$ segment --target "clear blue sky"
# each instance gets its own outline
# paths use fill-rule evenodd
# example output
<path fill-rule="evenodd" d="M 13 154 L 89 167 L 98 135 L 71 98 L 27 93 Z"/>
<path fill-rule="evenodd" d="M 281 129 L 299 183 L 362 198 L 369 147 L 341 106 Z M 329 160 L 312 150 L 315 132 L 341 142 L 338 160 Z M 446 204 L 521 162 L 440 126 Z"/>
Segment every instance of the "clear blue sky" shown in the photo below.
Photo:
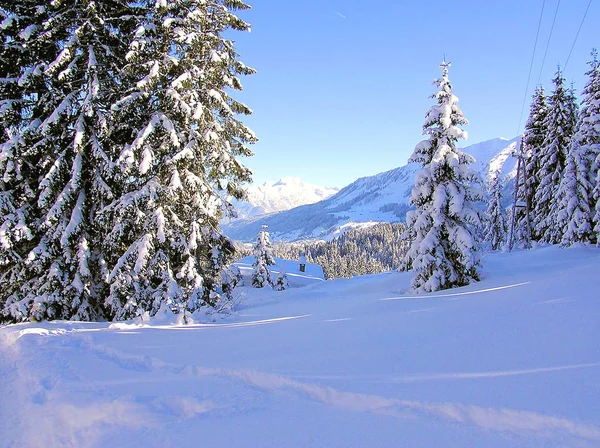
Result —
<path fill-rule="evenodd" d="M 531 95 L 541 74 L 541 83 L 548 91 L 558 64 L 564 66 L 589 0 L 561 0 L 543 71 L 542 62 L 558 0 L 546 0 L 523 121 L 519 129 L 519 119 L 543 0 L 485 0 L 368 2 L 353 0 L 248 0 L 251 10 L 239 14 L 252 25 L 252 33 L 236 33 L 232 36 L 241 60 L 258 70 L 258 74 L 243 78 L 244 91 L 233 94 L 254 110 L 254 115 L 243 119 L 255 132 L 260 140 L 253 148 L 255 156 L 243 160 L 253 171 L 255 185 L 290 175 L 318 185 L 343 187 L 360 177 L 371 175 L 403 165 L 422 136 L 423 117 L 431 104 L 432 82 L 440 73 L 438 66 L 444 55 L 452 64 L 449 75 L 461 107 L 470 123 L 467 127 L 469 138 L 462 146 L 497 137 L 512 138 L 522 131 Z M 564 75 L 579 93 L 583 87 L 592 47 L 600 48 L 600 0 L 592 3 Z"/>

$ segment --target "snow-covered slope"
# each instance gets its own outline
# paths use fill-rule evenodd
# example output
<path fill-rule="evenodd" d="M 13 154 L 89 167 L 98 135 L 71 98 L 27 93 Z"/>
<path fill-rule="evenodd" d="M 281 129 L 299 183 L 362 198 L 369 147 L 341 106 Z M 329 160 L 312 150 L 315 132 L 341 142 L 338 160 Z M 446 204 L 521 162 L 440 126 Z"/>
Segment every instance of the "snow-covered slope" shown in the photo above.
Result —
<path fill-rule="evenodd" d="M 234 221 L 223 226 L 225 233 L 232 238 L 243 241 L 254 241 L 263 223 L 268 226 L 272 240 L 285 240 L 290 241 L 315 238 L 328 239 L 343 230 L 344 226 L 366 224 L 375 221 L 395 222 L 404 221 L 406 212 L 409 208 L 408 202 L 414 183 L 415 175 L 419 168 L 417 164 L 408 164 L 401 167 L 373 176 L 359 179 L 329 198 L 314 204 L 299 207 L 272 215 Z M 493 173 L 500 170 L 502 178 L 508 180 L 514 177 L 515 159 L 509 156 L 516 147 L 518 139 L 510 140 L 499 138 L 466 147 L 464 150 L 475 157 L 477 161 L 477 167 L 483 179 L 488 180 Z"/>
<path fill-rule="evenodd" d="M 304 182 L 296 178 L 290 177 L 286 177 L 274 183 L 267 182 L 261 185 L 249 187 L 247 191 L 248 197 L 248 201 L 233 201 L 240 218 L 251 218 L 267 214 L 291 209 L 298 206 L 318 202 L 331 196 L 339 191 L 339 188 L 327 187 L 323 187 Z"/>
<path fill-rule="evenodd" d="M 0 446 L 21 448 L 54 447 L 212 447 L 319 447 L 572 448 L 596 448 L 600 446 L 600 305 L 597 275 L 600 270 L 600 249 L 591 246 L 566 249 L 552 247 L 486 257 L 483 281 L 467 287 L 415 297 L 406 293 L 411 273 L 391 273 L 324 282 L 280 292 L 243 288 L 245 298 L 238 313 L 218 322 L 183 326 L 140 326 L 131 324 L 33 323 L 0 328 Z"/>

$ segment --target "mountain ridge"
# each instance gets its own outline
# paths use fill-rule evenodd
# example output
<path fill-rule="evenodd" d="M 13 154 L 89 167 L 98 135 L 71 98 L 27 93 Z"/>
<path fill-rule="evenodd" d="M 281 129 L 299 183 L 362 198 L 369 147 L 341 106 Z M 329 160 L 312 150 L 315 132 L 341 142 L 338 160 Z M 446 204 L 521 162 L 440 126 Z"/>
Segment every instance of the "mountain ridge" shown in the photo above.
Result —
<path fill-rule="evenodd" d="M 337 193 L 340 188 L 320 186 L 305 182 L 295 177 L 284 177 L 275 182 L 266 182 L 257 186 L 252 186 L 247 189 L 247 201 L 234 201 L 234 206 L 238 214 L 238 218 L 251 218 L 291 209 L 299 206 L 318 202 Z"/>
<path fill-rule="evenodd" d="M 410 209 L 409 201 L 416 173 L 421 167 L 414 163 L 408 163 L 402 166 L 371 176 L 362 177 L 340 190 L 334 195 L 313 204 L 304 205 L 285 211 L 233 221 L 224 225 L 223 230 L 230 238 L 247 242 L 254 240 L 262 225 L 267 225 L 273 241 L 293 241 L 313 239 L 329 239 L 343 232 L 345 228 L 370 225 L 374 222 L 395 222 L 404 221 L 406 212 Z M 504 186 L 505 196 L 515 175 L 517 161 L 511 157 L 519 141 L 519 137 L 511 139 L 497 138 L 474 144 L 460 149 L 475 157 L 476 161 L 474 166 L 486 184 L 498 173 Z"/>

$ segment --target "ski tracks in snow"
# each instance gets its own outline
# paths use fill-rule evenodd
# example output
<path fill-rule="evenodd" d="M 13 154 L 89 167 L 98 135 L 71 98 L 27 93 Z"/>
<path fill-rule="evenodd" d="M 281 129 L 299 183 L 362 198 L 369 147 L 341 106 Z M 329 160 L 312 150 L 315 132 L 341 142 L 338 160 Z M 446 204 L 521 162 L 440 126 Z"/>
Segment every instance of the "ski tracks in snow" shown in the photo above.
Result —
<path fill-rule="evenodd" d="M 212 377 L 243 384 L 263 393 L 282 393 L 302 399 L 308 399 L 343 411 L 372 413 L 401 419 L 410 418 L 425 419 L 465 425 L 482 429 L 544 439 L 551 439 L 558 436 L 568 436 L 574 442 L 600 444 L 600 427 L 574 422 L 564 418 L 558 418 L 537 413 L 510 409 L 495 409 L 457 403 L 411 401 L 368 394 L 348 392 L 330 387 L 301 382 L 282 375 L 249 370 L 208 368 L 195 365 L 171 364 L 154 357 L 130 355 L 107 346 L 95 345 L 89 342 L 82 342 L 81 348 L 104 360 L 114 363 L 121 369 L 159 373 L 163 375 L 180 375 L 198 379 Z M 193 397 L 180 397 L 170 406 L 186 417 L 219 409 L 220 404 L 209 402 L 199 402 Z M 581 365 L 513 372 L 498 372 L 499 376 L 598 366 L 597 363 Z M 153 409 L 146 409 L 140 414 L 140 409 L 131 406 L 130 413 L 140 415 L 148 415 Z M 479 378 L 480 374 L 461 374 L 466 378 Z M 135 423 L 123 415 L 125 422 L 129 421 L 135 427 Z M 127 413 L 127 409 L 121 408 L 122 413 Z M 483 376 L 495 376 L 492 372 Z M 438 377 L 429 379 L 443 379 L 443 375 Z"/>

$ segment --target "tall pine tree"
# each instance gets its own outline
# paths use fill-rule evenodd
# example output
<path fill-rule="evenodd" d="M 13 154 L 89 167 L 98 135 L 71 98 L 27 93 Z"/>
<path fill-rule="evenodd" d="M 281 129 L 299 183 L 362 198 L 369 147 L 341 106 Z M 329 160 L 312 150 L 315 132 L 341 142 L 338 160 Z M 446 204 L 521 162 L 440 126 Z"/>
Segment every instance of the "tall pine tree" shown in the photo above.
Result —
<path fill-rule="evenodd" d="M 8 252 L 6 266 L 1 277 L 4 305 L 3 314 L 13 320 L 71 318 L 88 320 L 102 317 L 102 309 L 97 303 L 103 291 L 102 272 L 104 261 L 97 244 L 100 239 L 95 218 L 98 210 L 112 199 L 113 192 L 109 184 L 114 165 L 111 159 L 110 129 L 107 117 L 108 106 L 117 99 L 121 83 L 118 75 L 125 54 L 121 39 L 127 36 L 131 21 L 129 6 L 121 0 L 81 1 L 57 0 L 49 3 L 19 2 L 9 14 L 16 30 L 8 47 L 19 46 L 22 54 L 17 60 L 19 77 L 10 90 L 18 110 L 11 115 L 9 137 L 2 145 L 4 179 L 1 210 L 6 237 L 2 248 Z"/>
<path fill-rule="evenodd" d="M 255 135 L 238 119 L 238 114 L 251 114 L 251 109 L 229 96 L 229 91 L 243 89 L 239 77 L 255 72 L 238 60 L 232 41 L 223 36 L 230 29 L 248 31 L 250 26 L 231 11 L 250 8 L 239 0 L 181 0 L 163 1 L 147 0 L 140 2 L 147 14 L 138 26 L 126 57 L 124 72 L 128 89 L 112 108 L 126 143 L 118 159 L 120 192 L 113 202 L 101 212 L 109 230 L 103 249 L 112 256 L 108 259 L 110 291 L 105 303 L 116 318 L 125 318 L 145 312 L 154 314 L 163 306 L 176 313 L 192 312 L 203 306 L 214 306 L 220 301 L 222 272 L 232 260 L 234 245 L 218 230 L 219 219 L 232 208 L 225 197 L 243 197 L 242 184 L 250 180 L 251 172 L 240 163 L 239 157 L 251 155 L 247 145 L 256 141 Z"/>
<path fill-rule="evenodd" d="M 600 156 L 600 64 L 595 50 L 589 63 L 590 69 L 586 74 L 589 78 L 583 90 L 582 106 L 578 121 L 576 132 L 571 143 L 564 174 L 562 178 L 558 194 L 558 204 L 557 219 L 558 223 L 563 229 L 561 244 L 565 247 L 577 242 L 597 242 L 593 224 L 595 201 L 593 196 L 595 178 L 594 167 L 596 158 Z"/>
<path fill-rule="evenodd" d="M 540 182 L 535 192 L 533 204 L 533 220 L 534 233 L 540 240 L 551 243 L 560 242 L 562 229 L 557 224 L 557 193 L 563 173 L 570 143 L 575 130 L 577 118 L 577 105 L 572 89 L 565 88 L 562 73 L 558 70 L 553 81 L 555 88 L 548 100 L 548 114 L 545 121 L 547 132 L 540 151 L 538 178 Z"/>
<path fill-rule="evenodd" d="M 443 76 L 434 83 L 440 89 L 432 96 L 437 102 L 427 113 L 423 133 L 429 137 L 417 145 L 409 161 L 420 163 L 423 169 L 417 174 L 410 201 L 416 209 L 407 213 L 407 224 L 412 233 L 413 240 L 407 255 L 406 265 L 415 270 L 412 286 L 417 292 L 426 292 L 466 285 L 479 278 L 478 230 L 481 225 L 477 204 L 483 197 L 477 185 L 480 181 L 477 172 L 470 167 L 475 158 L 455 148 L 459 138 L 466 138 L 466 132 L 459 127 L 468 123 L 458 105 L 458 98 L 453 94 L 448 75 L 449 62 L 440 64 Z"/>
<path fill-rule="evenodd" d="M 548 108 L 544 90 L 541 85 L 535 91 L 533 95 L 528 119 L 525 126 L 525 130 L 523 140 L 527 157 L 526 165 L 527 177 L 527 198 L 520 198 L 529 201 L 530 211 L 537 208 L 535 193 L 540 183 L 540 162 L 541 152 L 547 132 L 547 122 Z M 526 227 L 525 218 L 524 214 L 520 213 L 517 219 L 515 227 L 520 229 Z M 535 233 L 535 229 L 531 228 L 532 232 L 531 238 L 538 240 L 539 236 Z"/>
<path fill-rule="evenodd" d="M 487 212 L 487 217 L 485 229 L 485 241 L 490 244 L 492 250 L 499 250 L 506 241 L 506 233 L 507 229 L 506 224 L 506 218 L 504 210 L 501 204 L 502 196 L 500 186 L 500 174 L 498 171 L 494 176 L 490 188 L 490 200 Z"/>
<path fill-rule="evenodd" d="M 57 0 L 46 2 L 24 0 L 15 3 L 0 1 L 1 76 L 0 85 L 0 174 L 0 317 L 6 320 L 73 318 L 78 319 L 122 319 L 166 307 L 175 312 L 191 311 L 220 301 L 222 271 L 233 255 L 233 245 L 218 229 L 219 218 L 232 209 L 226 198 L 243 196 L 241 185 L 250 179 L 250 171 L 239 162 L 239 157 L 251 154 L 246 144 L 256 141 L 255 135 L 236 118 L 252 111 L 227 95 L 229 91 L 242 88 L 239 76 L 255 72 L 238 60 L 232 42 L 222 36 L 228 29 L 247 30 L 249 26 L 231 12 L 249 7 L 238 0 L 133 1 L 127 0 Z"/>
<path fill-rule="evenodd" d="M 589 204 L 592 220 L 593 232 L 589 239 L 600 244 L 600 63 L 597 50 L 592 50 L 592 59 L 589 63 L 590 68 L 586 73 L 588 80 L 583 91 L 582 105 L 577 132 L 574 139 L 578 155 L 582 160 L 580 171 L 580 182 L 583 186 L 588 180 L 591 184 L 590 189 L 586 191 L 589 195 L 585 201 L 585 195 L 583 204 Z M 584 214 L 580 220 L 572 219 L 569 223 L 569 232 L 571 228 L 574 236 L 586 236 L 588 217 Z M 586 176 L 584 167 L 590 170 Z"/>

